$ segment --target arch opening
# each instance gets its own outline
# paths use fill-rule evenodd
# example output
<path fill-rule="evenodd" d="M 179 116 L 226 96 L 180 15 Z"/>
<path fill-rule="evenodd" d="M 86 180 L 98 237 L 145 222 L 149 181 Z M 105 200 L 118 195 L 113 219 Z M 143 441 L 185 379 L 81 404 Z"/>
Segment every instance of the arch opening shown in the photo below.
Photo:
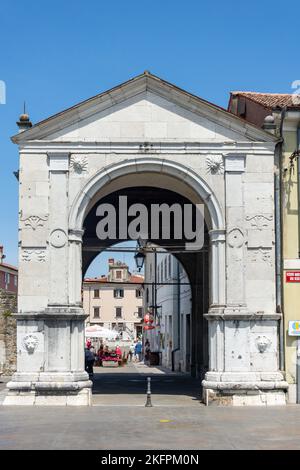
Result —
<path fill-rule="evenodd" d="M 143 311 L 148 312 L 151 306 L 164 303 L 169 304 L 169 312 L 162 312 L 160 316 L 164 319 L 161 325 L 158 310 L 155 310 L 155 321 L 159 321 L 159 330 L 144 333 L 144 341 L 148 338 L 151 342 L 151 346 L 159 355 L 161 364 L 171 370 L 185 372 L 201 380 L 208 369 L 208 338 L 207 323 L 203 316 L 208 311 L 209 305 L 209 239 L 207 222 L 204 229 L 204 244 L 202 248 L 190 252 L 185 249 L 186 238 L 175 239 L 172 231 L 170 240 L 161 238 L 153 240 L 151 236 L 144 240 L 148 247 L 145 264 L 145 273 L 143 303 Z M 148 184 L 148 186 L 129 186 L 107 194 L 99 199 L 94 198 L 94 204 L 89 210 L 83 222 L 84 233 L 82 240 L 82 265 L 84 274 L 99 254 L 108 249 L 113 250 L 114 245 L 128 240 L 113 239 L 99 240 L 96 235 L 96 228 L 98 219 L 97 212 L 99 205 L 109 203 L 114 206 L 118 206 L 120 196 L 127 197 L 128 207 L 140 201 L 149 209 L 152 204 L 167 204 L 171 206 L 176 203 L 182 207 L 186 204 L 195 206 L 190 199 L 172 190 L 159 188 Z M 158 256 L 164 259 L 159 261 L 161 268 L 161 274 L 157 273 L 157 259 L 151 273 L 147 265 L 151 264 L 151 252 L 154 246 Z M 171 282 L 162 266 L 173 265 L 172 271 Z M 190 289 L 190 294 L 184 293 L 190 298 L 181 301 L 181 289 Z M 152 285 L 150 296 L 146 294 L 148 285 Z M 153 282 L 156 287 L 155 299 L 153 299 Z M 119 218 L 117 216 L 117 234 Z M 161 276 L 158 282 L 157 276 Z M 184 283 L 181 278 L 185 279 Z"/>

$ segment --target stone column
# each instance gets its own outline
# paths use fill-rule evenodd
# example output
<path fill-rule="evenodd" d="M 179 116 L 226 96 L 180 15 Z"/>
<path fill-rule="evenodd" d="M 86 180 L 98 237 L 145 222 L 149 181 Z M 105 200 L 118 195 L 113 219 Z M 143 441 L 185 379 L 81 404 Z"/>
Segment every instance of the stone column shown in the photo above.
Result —
<path fill-rule="evenodd" d="M 17 313 L 18 327 L 17 349 L 18 353 L 18 370 L 7 386 L 9 391 L 4 401 L 4 405 L 91 405 L 91 383 L 84 369 L 84 325 L 85 315 L 81 305 L 81 233 L 74 233 L 68 234 L 68 179 L 69 157 L 66 153 L 52 153 L 48 155 L 49 161 L 49 224 L 47 240 L 48 245 L 47 250 L 49 262 L 48 279 L 48 307 L 35 311 Z M 30 264 L 28 268 L 34 280 L 39 275 Z M 73 287 L 69 290 L 69 279 Z"/>
<path fill-rule="evenodd" d="M 224 307 L 226 303 L 226 276 L 225 253 L 225 230 L 214 229 L 209 231 L 211 252 L 211 277 L 210 281 L 211 285 L 211 291 L 210 308 L 217 308 Z"/>
<path fill-rule="evenodd" d="M 285 405 L 285 393 L 287 385 L 282 374 L 278 369 L 276 362 L 277 340 L 276 323 L 279 317 L 272 309 L 272 297 L 266 303 L 265 298 L 255 301 L 255 295 L 256 277 L 260 278 L 262 270 L 271 279 L 267 287 L 272 284 L 271 250 L 268 254 L 270 259 L 269 270 L 264 266 L 256 266 L 257 274 L 253 283 L 253 261 L 259 262 L 258 246 L 266 246 L 267 240 L 272 243 L 271 231 L 260 230 L 254 227 L 261 219 L 261 215 L 249 215 L 249 193 L 243 193 L 248 189 L 245 171 L 245 155 L 229 154 L 225 158 L 225 199 L 226 223 L 226 308 L 217 308 L 212 305 L 206 317 L 209 322 L 209 369 L 203 382 L 204 398 L 207 404 L 215 402 L 223 404 L 240 405 Z M 264 197 L 273 198 L 273 188 L 269 186 L 262 188 L 258 186 L 252 189 L 255 193 L 253 200 L 258 206 Z M 215 255 L 214 242 L 216 236 L 213 230 L 211 234 L 213 270 Z M 265 282 L 260 284 L 261 290 L 266 289 Z M 217 285 L 212 293 L 220 289 Z M 248 207 L 244 197 L 247 194 Z M 251 229 L 247 225 L 251 220 Z M 266 312 L 261 311 L 270 306 Z"/>
<path fill-rule="evenodd" d="M 84 231 L 82 230 L 69 229 L 69 289 L 69 301 L 70 305 L 77 305 L 81 306 L 82 302 L 81 294 L 82 278 L 82 238 Z"/>

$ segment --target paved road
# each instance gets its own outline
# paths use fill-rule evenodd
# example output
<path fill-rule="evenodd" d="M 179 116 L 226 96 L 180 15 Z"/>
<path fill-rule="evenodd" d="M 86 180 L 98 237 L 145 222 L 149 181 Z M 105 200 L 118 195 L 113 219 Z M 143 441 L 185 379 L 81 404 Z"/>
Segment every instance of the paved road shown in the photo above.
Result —
<path fill-rule="evenodd" d="M 0 449 L 181 449 L 300 449 L 300 406 L 272 407 L 268 408 L 254 407 L 206 407 L 198 402 L 198 383 L 182 375 L 170 374 L 155 368 L 150 369 L 141 365 L 136 368 L 130 367 L 115 371 L 101 369 L 95 379 L 94 392 L 94 407 L 0 407 Z M 153 408 L 145 408 L 145 379 L 150 374 L 153 379 Z"/>
<path fill-rule="evenodd" d="M 194 407 L 155 407 L 151 408 L 123 407 L 58 408 L 46 407 L 2 407 L 0 409 L 0 449 L 171 449 L 300 449 L 300 408 L 295 406 L 268 408 L 236 408 L 200 407 L 196 412 Z"/>
<path fill-rule="evenodd" d="M 151 381 L 152 401 L 154 406 L 193 406 L 197 407 L 201 406 L 200 399 L 201 399 L 200 392 L 201 388 L 200 381 L 192 378 L 188 374 L 172 373 L 161 368 L 151 367 L 150 368 L 140 363 L 136 364 L 129 364 L 125 367 L 108 369 L 109 368 L 95 368 L 94 384 L 93 389 L 93 404 L 98 406 L 102 405 L 121 406 L 144 406 L 146 401 L 147 377 L 151 377 Z"/>

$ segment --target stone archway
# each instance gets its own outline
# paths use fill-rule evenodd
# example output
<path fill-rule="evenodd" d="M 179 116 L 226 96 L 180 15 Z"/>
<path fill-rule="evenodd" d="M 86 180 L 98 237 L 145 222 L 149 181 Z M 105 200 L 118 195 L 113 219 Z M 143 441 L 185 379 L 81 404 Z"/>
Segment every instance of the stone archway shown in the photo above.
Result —
<path fill-rule="evenodd" d="M 211 296 L 213 305 L 225 304 L 224 294 L 225 274 L 224 238 L 223 219 L 220 207 L 215 196 L 207 184 L 191 171 L 182 165 L 156 158 L 137 158 L 109 167 L 93 176 L 78 194 L 69 213 L 69 240 L 68 267 L 61 265 L 66 272 L 69 295 L 69 305 L 61 304 L 59 294 L 55 303 L 55 296 L 43 313 L 32 315 L 18 315 L 18 332 L 32 332 L 18 336 L 27 349 L 28 354 L 43 355 L 43 370 L 25 370 L 35 365 L 27 359 L 26 363 L 19 360 L 19 369 L 9 384 L 9 393 L 5 404 L 13 403 L 44 404 L 42 403 L 76 405 L 91 404 L 91 385 L 84 370 L 83 346 L 84 324 L 84 313 L 81 306 L 81 284 L 82 280 L 81 261 L 81 248 L 84 218 L 93 202 L 103 194 L 110 191 L 110 186 L 127 177 L 145 176 L 160 174 L 162 178 L 166 178 L 166 185 L 177 183 L 177 191 L 185 191 L 198 202 L 205 201 L 207 209 L 207 220 L 211 230 L 209 231 L 212 241 L 211 261 L 212 285 Z M 52 250 L 55 258 L 64 244 L 61 240 L 64 234 L 51 231 L 50 260 Z M 60 157 L 56 154 L 55 159 Z"/>
<path fill-rule="evenodd" d="M 19 288 L 17 320 L 18 328 L 18 370 L 9 384 L 5 404 L 90 404 L 90 384 L 83 369 L 84 314 L 81 303 L 81 249 L 84 218 L 96 199 L 119 189 L 119 185 L 133 186 L 152 177 L 157 185 L 175 190 L 194 203 L 204 202 L 210 238 L 210 304 L 206 315 L 209 333 L 209 369 L 203 382 L 206 400 L 220 399 L 232 404 L 284 404 L 287 386 L 278 362 L 278 325 L 282 315 L 276 311 L 275 289 L 274 208 L 274 150 L 277 138 L 216 106 L 190 94 L 146 72 L 123 84 L 75 106 L 19 133 L 12 141 L 20 145 L 20 211 Z"/>
<path fill-rule="evenodd" d="M 188 197 L 194 203 L 203 203 L 207 210 L 205 218 L 208 226 L 211 242 L 211 305 L 224 307 L 226 303 L 225 296 L 225 230 L 224 217 L 219 203 L 216 196 L 207 183 L 198 175 L 189 168 L 173 161 L 152 157 L 154 158 L 133 158 L 116 165 L 112 165 L 100 171 L 92 177 L 78 194 L 70 210 L 69 225 L 70 241 L 74 241 L 74 254 L 73 258 L 74 263 L 70 267 L 70 278 L 72 272 L 80 272 L 79 266 L 80 260 L 80 250 L 78 244 L 82 238 L 84 218 L 91 207 L 100 195 L 104 195 L 119 188 L 122 178 L 133 177 L 131 184 L 136 185 L 136 175 L 140 181 L 143 174 L 148 182 L 158 174 L 162 177 L 168 179 L 166 186 L 174 184 L 177 192 Z M 70 298 L 74 299 L 75 303 L 79 301 L 79 276 L 76 285 L 70 287 L 74 290 L 69 292 Z M 122 185 L 128 186 L 130 179 Z"/>

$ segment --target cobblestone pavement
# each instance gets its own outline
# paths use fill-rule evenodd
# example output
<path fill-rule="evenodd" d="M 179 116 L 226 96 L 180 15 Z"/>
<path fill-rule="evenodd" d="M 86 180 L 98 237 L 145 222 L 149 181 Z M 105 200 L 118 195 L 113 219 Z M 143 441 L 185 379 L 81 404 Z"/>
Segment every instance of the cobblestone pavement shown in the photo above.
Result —
<path fill-rule="evenodd" d="M 172 374 L 160 368 L 149 368 L 141 364 L 115 370 L 96 369 L 94 388 L 94 407 L 10 407 L 0 406 L 0 449 L 183 449 L 300 449 L 300 406 L 290 405 L 283 407 L 206 407 L 199 402 L 198 397 L 199 383 L 182 374 Z M 151 376 L 153 380 L 153 408 L 145 408 L 146 376 Z"/>

